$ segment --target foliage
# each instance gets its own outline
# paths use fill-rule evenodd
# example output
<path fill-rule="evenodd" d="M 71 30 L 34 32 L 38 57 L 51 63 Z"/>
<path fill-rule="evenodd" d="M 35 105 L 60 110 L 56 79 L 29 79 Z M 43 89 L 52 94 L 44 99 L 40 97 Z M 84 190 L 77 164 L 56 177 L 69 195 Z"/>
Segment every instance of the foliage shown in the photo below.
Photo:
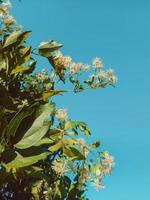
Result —
<path fill-rule="evenodd" d="M 72 84 L 74 92 L 78 92 L 88 89 L 104 88 L 108 85 L 114 85 L 116 78 L 111 69 L 102 72 L 102 61 L 98 58 L 94 59 L 92 68 L 88 65 L 80 63 L 74 63 L 69 56 L 63 56 L 59 49 L 63 46 L 52 40 L 41 43 L 35 52 L 30 45 L 28 46 L 26 41 L 30 34 L 30 31 L 22 31 L 15 21 L 8 13 L 9 3 L 1 1 L 0 8 L 1 29 L 0 36 L 0 199 L 4 200 L 19 199 L 26 200 L 31 199 L 40 200 L 53 199 L 82 200 L 87 199 L 85 193 L 88 183 L 92 181 L 96 189 L 103 188 L 102 179 L 104 175 L 110 174 L 113 166 L 113 159 L 107 151 L 102 152 L 98 149 L 100 145 L 99 141 L 89 144 L 84 141 L 91 135 L 86 123 L 72 120 L 68 118 L 66 111 L 62 109 L 57 109 L 56 104 L 52 101 L 52 97 L 67 91 L 63 89 L 58 88 L 58 81 L 64 84 L 68 82 Z M 37 62 L 35 59 L 35 54 L 48 60 L 51 70 L 49 73 L 45 71 L 38 72 L 34 72 Z M 87 80 L 85 77 L 85 73 L 90 76 Z"/>

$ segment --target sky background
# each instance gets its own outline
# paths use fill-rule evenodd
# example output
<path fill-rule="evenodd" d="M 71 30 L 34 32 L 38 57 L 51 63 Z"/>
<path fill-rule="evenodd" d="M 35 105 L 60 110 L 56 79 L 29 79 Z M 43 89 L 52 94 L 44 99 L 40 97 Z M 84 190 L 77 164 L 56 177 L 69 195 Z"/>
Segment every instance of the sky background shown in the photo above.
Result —
<path fill-rule="evenodd" d="M 52 0 L 22 0 L 21 4 L 18 0 L 13 0 L 14 4 L 11 13 L 24 28 L 32 31 L 30 42 L 36 47 L 42 41 L 53 39 L 64 44 L 63 53 L 72 56 L 75 61 L 81 61 L 89 64 L 93 58 L 97 56 L 102 58 L 106 67 L 114 69 L 118 77 L 118 82 L 116 88 L 110 87 L 106 89 L 88 91 L 74 95 L 74 94 L 66 94 L 62 97 L 57 97 L 56 101 L 58 102 L 60 108 L 67 108 L 69 115 L 72 119 L 86 121 L 93 134 L 93 139 L 99 139 L 102 143 L 102 148 L 108 150 L 115 158 L 116 165 L 113 171 L 112 176 L 105 179 L 106 188 L 97 193 L 92 187 L 89 187 L 88 195 L 90 200 L 147 200 L 150 195 L 150 129 L 149 116 L 150 118 L 150 87 L 150 1 L 148 0 Z M 50 67 L 47 63 L 45 66 L 39 66 L 40 69 Z"/>

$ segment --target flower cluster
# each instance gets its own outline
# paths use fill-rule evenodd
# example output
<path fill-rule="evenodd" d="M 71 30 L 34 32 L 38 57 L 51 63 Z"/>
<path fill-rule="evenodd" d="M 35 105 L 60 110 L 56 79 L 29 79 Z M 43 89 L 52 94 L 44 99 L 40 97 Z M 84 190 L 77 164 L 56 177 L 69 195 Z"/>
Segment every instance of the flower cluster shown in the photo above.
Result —
<path fill-rule="evenodd" d="M 100 58 L 96 57 L 93 61 L 92 63 L 93 67 L 97 70 L 101 70 L 103 66 L 103 64 Z"/>
<path fill-rule="evenodd" d="M 58 51 L 56 51 L 54 59 L 55 64 L 58 66 L 63 66 L 64 68 L 64 69 L 68 70 L 69 73 L 73 75 L 74 74 L 81 72 L 82 70 L 87 71 L 90 69 L 89 65 L 86 65 L 82 63 L 77 63 L 73 62 L 71 57 L 69 56 L 63 56 L 62 52 Z"/>
<path fill-rule="evenodd" d="M 72 61 L 72 58 L 69 56 L 63 56 L 61 52 L 60 51 L 56 51 L 55 58 L 54 59 L 55 65 L 59 66 L 57 65 L 62 66 L 66 69 L 69 67 Z"/>
<path fill-rule="evenodd" d="M 63 176 L 67 171 L 68 173 L 68 169 L 66 168 L 66 164 L 56 160 L 54 161 L 53 161 L 52 165 L 52 169 L 55 171 L 58 176 Z"/>
<path fill-rule="evenodd" d="M 9 11 L 8 11 L 11 6 L 11 4 L 8 0 L 7 2 L 4 2 L 0 4 L 0 21 L 2 22 L 1 25 L 1 29 L 0 34 L 3 34 L 3 32 L 13 32 L 15 30 L 20 30 L 21 28 L 20 26 L 16 24 L 16 20 L 9 14 Z"/>
<path fill-rule="evenodd" d="M 108 152 L 103 152 L 102 155 L 102 173 L 105 174 L 110 174 L 114 165 L 114 158 L 111 156 L 110 156 Z"/>
<path fill-rule="evenodd" d="M 53 84 L 51 78 L 45 70 L 41 70 L 43 71 L 36 73 L 32 75 L 24 75 L 23 78 L 22 91 L 26 92 L 30 92 L 30 95 L 33 96 L 42 94 L 44 91 L 48 91 L 52 89 L 53 88 Z"/>
<path fill-rule="evenodd" d="M 79 92 L 87 88 L 87 87 L 93 89 L 98 88 L 102 88 L 106 86 L 107 85 L 115 85 L 117 78 L 114 74 L 114 72 L 112 69 L 104 70 L 103 69 L 104 67 L 101 59 L 97 57 L 93 60 L 91 66 L 87 64 L 85 64 L 78 62 L 77 63 L 73 62 L 71 57 L 69 56 L 63 56 L 63 55 L 60 51 L 56 51 L 55 54 L 54 61 L 55 65 L 56 65 L 62 69 L 66 72 L 66 79 L 68 75 L 70 81 L 74 86 L 74 90 L 75 92 Z M 85 80 L 85 73 L 88 73 L 89 79 Z M 84 79 L 82 83 L 81 81 L 83 76 Z M 79 77 L 80 75 L 80 79 Z"/>
<path fill-rule="evenodd" d="M 68 116 L 66 110 L 64 109 L 58 109 L 57 111 L 56 109 L 56 113 L 55 116 L 58 120 L 63 122 L 64 121 L 66 120 Z"/>
<path fill-rule="evenodd" d="M 103 176 L 104 176 L 111 173 L 112 170 L 114 165 L 114 160 L 112 156 L 110 156 L 108 152 L 105 151 L 101 153 L 100 161 L 99 165 L 98 163 L 94 165 L 94 169 L 96 166 L 96 169 L 93 174 L 90 178 L 90 179 L 97 191 L 100 189 L 102 189 L 106 187 L 103 184 L 102 179 L 103 181 Z"/>
<path fill-rule="evenodd" d="M 93 181 L 93 186 L 95 187 L 96 191 L 100 191 L 98 190 L 101 189 L 105 188 L 105 187 L 102 182 L 102 178 L 99 176 L 100 177 L 96 177 Z"/>

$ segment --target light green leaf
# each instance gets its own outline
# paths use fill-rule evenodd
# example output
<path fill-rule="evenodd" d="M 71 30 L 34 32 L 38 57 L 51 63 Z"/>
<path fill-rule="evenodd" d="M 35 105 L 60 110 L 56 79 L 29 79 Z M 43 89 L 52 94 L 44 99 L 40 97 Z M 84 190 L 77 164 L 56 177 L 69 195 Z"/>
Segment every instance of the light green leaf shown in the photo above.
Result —
<path fill-rule="evenodd" d="M 65 124 L 65 125 L 64 129 L 67 130 L 75 126 L 76 124 L 76 122 L 74 121 L 67 121 Z"/>
<path fill-rule="evenodd" d="M 15 145 L 16 148 L 21 149 L 25 149 L 30 147 L 34 145 L 36 145 L 36 143 L 40 141 L 43 136 L 45 136 L 45 135 L 49 129 L 50 125 L 50 121 L 48 119 L 49 116 L 54 112 L 55 108 L 55 104 L 53 103 L 47 103 L 47 104 L 40 106 L 40 107 L 36 115 L 37 115 L 37 117 L 33 123 L 31 127 L 25 134 L 21 140 L 16 144 Z"/>
<path fill-rule="evenodd" d="M 47 101 L 49 97 L 53 97 L 52 96 L 61 94 L 63 92 L 68 92 L 65 90 L 51 90 L 49 91 L 45 91 L 43 94 L 42 99 L 45 101 Z"/>
<path fill-rule="evenodd" d="M 87 127 L 86 123 L 82 122 L 78 122 L 77 126 L 83 133 L 84 131 L 84 135 L 88 137 L 90 134 L 91 136 L 91 134 Z"/>
<path fill-rule="evenodd" d="M 59 149 L 63 147 L 64 144 L 62 140 L 60 140 L 60 141 L 53 145 L 49 147 L 49 150 L 52 152 L 58 151 Z"/>
<path fill-rule="evenodd" d="M 21 45 L 19 44 L 23 44 L 25 40 L 26 40 L 29 35 L 31 31 L 22 32 L 20 31 L 15 31 L 7 37 L 4 44 L 3 48 L 6 48 L 11 46 L 15 44 L 15 43 Z"/>
<path fill-rule="evenodd" d="M 49 144 L 53 143 L 53 140 L 50 139 L 46 137 L 44 138 L 43 138 L 33 146 L 40 146 L 45 144 Z"/>
<path fill-rule="evenodd" d="M 41 126 L 43 127 L 35 128 L 32 127 L 32 130 L 31 135 L 27 136 L 29 137 L 24 137 L 16 144 L 14 146 L 19 149 L 24 149 L 28 148 L 32 146 L 35 146 L 37 142 L 39 142 L 44 135 L 46 134 L 49 129 L 50 124 L 48 121 L 47 123 L 45 122 L 46 123 Z"/>
<path fill-rule="evenodd" d="M 82 122 L 74 121 L 67 121 L 65 124 L 65 128 L 63 129 L 68 130 L 71 128 L 74 128 L 73 132 L 74 131 L 76 135 L 77 133 L 76 129 L 79 128 L 80 130 L 80 131 L 84 132 L 84 135 L 87 136 L 91 135 L 91 134 L 87 127 L 86 123 Z"/>
<path fill-rule="evenodd" d="M 5 70 L 7 66 L 6 60 L 4 58 L 2 54 L 0 54 L 0 71 L 3 70 Z"/>
<path fill-rule="evenodd" d="M 27 71 L 31 68 L 27 66 L 17 66 L 16 68 L 11 71 L 11 75 L 17 74 L 21 72 Z"/>
<path fill-rule="evenodd" d="M 100 169 L 101 166 L 100 163 L 98 163 L 94 164 L 91 168 L 91 172 L 95 174 L 96 174 L 96 171 Z"/>
<path fill-rule="evenodd" d="M 54 141 L 54 142 L 60 140 L 62 137 L 64 133 L 64 130 L 55 128 L 56 129 L 50 129 L 49 134 L 50 139 Z"/>
<path fill-rule="evenodd" d="M 21 58 L 24 60 L 22 62 L 24 63 L 30 60 L 32 48 L 30 47 L 26 47 L 24 48 L 23 48 L 19 51 L 21 55 Z"/>
<path fill-rule="evenodd" d="M 29 157 L 25 157 L 21 156 L 18 152 L 16 158 L 12 161 L 10 163 L 6 164 L 6 167 L 11 168 L 19 168 L 26 167 L 38 162 L 40 160 L 42 160 L 46 158 L 49 154 L 48 152 L 44 152 L 46 153 L 42 153 L 38 155 Z"/>
<path fill-rule="evenodd" d="M 56 50 L 62 47 L 63 45 L 56 42 L 52 40 L 50 40 L 46 42 L 42 42 L 39 46 L 39 51 L 45 50 L 51 52 Z"/>
<path fill-rule="evenodd" d="M 85 157 L 81 151 L 80 151 L 76 148 L 72 146 L 65 146 L 63 149 L 63 155 L 67 156 L 68 157 L 72 160 L 85 160 Z"/>

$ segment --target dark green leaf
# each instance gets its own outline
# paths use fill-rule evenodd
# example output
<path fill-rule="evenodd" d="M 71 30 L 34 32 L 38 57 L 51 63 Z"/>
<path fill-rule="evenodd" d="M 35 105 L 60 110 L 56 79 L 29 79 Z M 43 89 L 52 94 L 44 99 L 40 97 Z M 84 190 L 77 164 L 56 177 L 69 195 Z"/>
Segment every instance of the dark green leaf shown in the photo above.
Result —
<path fill-rule="evenodd" d="M 14 137 L 18 127 L 19 127 L 22 121 L 22 120 L 31 115 L 32 115 L 33 111 L 21 111 L 17 113 L 11 120 L 6 129 L 5 133 L 8 140 L 9 140 L 10 137 Z"/>
<path fill-rule="evenodd" d="M 98 148 L 100 146 L 100 142 L 99 141 L 95 141 L 92 145 L 93 148 Z"/>

